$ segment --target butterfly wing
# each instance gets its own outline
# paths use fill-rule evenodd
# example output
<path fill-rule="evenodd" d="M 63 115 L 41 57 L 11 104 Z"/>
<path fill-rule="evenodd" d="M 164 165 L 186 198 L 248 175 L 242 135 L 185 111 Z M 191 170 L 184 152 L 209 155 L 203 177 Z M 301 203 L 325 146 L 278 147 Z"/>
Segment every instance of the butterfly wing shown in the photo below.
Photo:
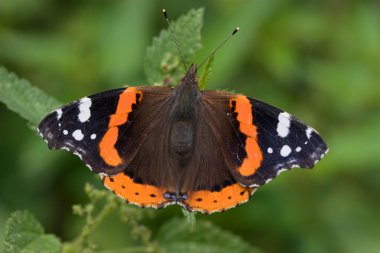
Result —
<path fill-rule="evenodd" d="M 161 207 L 171 203 L 170 199 L 164 198 L 164 194 L 168 191 L 163 185 L 153 182 L 155 177 L 160 181 L 165 175 L 155 176 L 155 171 L 167 171 L 170 163 L 164 149 L 156 148 L 165 146 L 170 129 L 166 127 L 168 120 L 168 113 L 172 104 L 172 89 L 168 87 L 129 87 L 99 93 L 73 102 L 54 111 L 44 118 L 38 126 L 38 130 L 51 149 L 66 149 L 77 155 L 95 172 L 103 175 L 103 184 L 129 202 L 144 206 Z M 162 159 L 154 164 L 151 163 L 153 154 Z M 165 182 L 170 182 L 167 177 Z"/>
<path fill-rule="evenodd" d="M 256 186 L 262 185 L 275 177 L 283 171 L 293 168 L 311 168 L 327 154 L 328 148 L 321 136 L 312 128 L 288 113 L 270 105 L 254 99 L 248 99 L 252 107 L 253 123 L 257 128 L 257 141 L 262 153 L 262 162 L 254 175 L 248 177 L 251 185 Z"/>
<path fill-rule="evenodd" d="M 121 96 L 127 89 L 122 88 L 103 92 L 77 100 L 54 111 L 45 117 L 40 123 L 37 130 L 47 143 L 50 149 L 65 149 L 79 156 L 86 164 L 90 169 L 97 173 L 103 172 L 112 173 L 121 171 L 123 166 L 114 166 L 106 163 L 99 152 L 99 146 L 103 136 L 106 134 L 110 121 L 110 116 L 116 112 L 119 102 L 122 103 Z M 129 102 L 130 106 L 136 103 L 136 94 Z"/>
<path fill-rule="evenodd" d="M 203 93 L 207 101 L 224 101 L 224 107 L 220 106 L 221 110 L 225 110 L 226 120 L 235 126 L 236 138 L 240 139 L 240 144 L 233 153 L 224 152 L 225 159 L 230 161 L 233 166 L 229 166 L 229 169 L 234 178 L 242 185 L 250 187 L 257 187 L 264 184 L 278 175 L 282 171 L 297 167 L 304 168 L 311 168 L 328 152 L 328 148 L 320 136 L 315 130 L 289 114 L 281 110 L 260 101 L 243 96 L 226 92 L 209 92 Z"/>

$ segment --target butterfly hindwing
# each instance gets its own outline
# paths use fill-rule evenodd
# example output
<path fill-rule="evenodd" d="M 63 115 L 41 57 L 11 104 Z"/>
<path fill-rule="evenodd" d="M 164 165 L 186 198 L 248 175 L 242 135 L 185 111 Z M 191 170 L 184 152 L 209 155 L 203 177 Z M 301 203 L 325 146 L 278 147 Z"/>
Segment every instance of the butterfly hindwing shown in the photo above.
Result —
<path fill-rule="evenodd" d="M 123 199 L 128 203 L 132 203 L 141 207 L 145 207 L 162 208 L 168 205 L 176 203 L 172 199 L 165 197 L 168 194 L 169 190 L 163 187 L 159 187 L 155 185 L 146 184 L 137 181 L 132 178 L 128 173 L 123 172 L 112 176 L 104 176 L 103 181 L 104 186 L 111 190 L 115 194 Z"/>

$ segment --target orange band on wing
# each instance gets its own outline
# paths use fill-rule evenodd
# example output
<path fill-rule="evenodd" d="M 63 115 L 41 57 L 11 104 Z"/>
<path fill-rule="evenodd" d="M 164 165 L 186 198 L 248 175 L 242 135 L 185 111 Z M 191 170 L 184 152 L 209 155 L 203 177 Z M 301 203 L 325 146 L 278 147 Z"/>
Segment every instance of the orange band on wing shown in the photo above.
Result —
<path fill-rule="evenodd" d="M 242 165 L 237 169 L 239 173 L 243 176 L 249 176 L 253 175 L 260 166 L 263 158 L 261 150 L 257 142 L 257 131 L 256 127 L 253 123 L 253 119 L 252 106 L 250 102 L 246 96 L 238 95 L 238 96 L 230 100 L 230 105 L 232 109 L 233 105 L 237 114 L 237 119 L 239 122 L 239 130 L 247 136 L 245 145 L 245 149 L 247 153 L 247 157 L 243 161 Z M 232 104 L 235 102 L 235 105 Z"/>
<path fill-rule="evenodd" d="M 116 166 L 121 163 L 121 159 L 115 147 L 114 146 L 117 140 L 118 136 L 118 128 L 116 127 L 111 127 L 113 128 L 109 128 L 105 135 L 103 137 L 99 144 L 99 149 L 100 155 L 107 164 L 112 166 Z"/>
<path fill-rule="evenodd" d="M 128 119 L 128 115 L 132 110 L 132 105 L 137 103 L 137 94 L 139 94 L 141 100 L 142 93 L 138 91 L 135 87 L 128 87 L 124 92 L 119 95 L 119 99 L 116 110 L 114 114 L 110 116 L 110 120 L 108 125 L 108 129 L 99 144 L 99 151 L 100 155 L 105 162 L 106 163 L 111 166 L 115 166 L 119 165 L 122 161 L 114 145 L 116 144 L 118 137 L 118 126 L 126 123 Z"/>
<path fill-rule="evenodd" d="M 133 182 L 132 178 L 131 178 L 123 173 L 120 173 L 112 177 L 106 176 L 103 181 L 103 182 L 106 187 L 112 191 L 117 195 L 130 203 L 140 206 L 158 208 L 163 207 L 171 202 L 163 197 L 166 191 L 162 189 L 158 188 L 154 186 L 141 184 Z"/>
<path fill-rule="evenodd" d="M 193 211 L 198 211 L 210 213 L 227 210 L 227 209 L 232 208 L 249 200 L 249 198 L 253 193 L 256 188 L 252 188 L 244 187 L 237 183 L 232 185 L 231 185 L 224 188 L 220 191 L 215 191 L 213 192 L 205 190 L 197 191 L 190 193 L 188 199 L 182 202 L 186 206 Z"/>

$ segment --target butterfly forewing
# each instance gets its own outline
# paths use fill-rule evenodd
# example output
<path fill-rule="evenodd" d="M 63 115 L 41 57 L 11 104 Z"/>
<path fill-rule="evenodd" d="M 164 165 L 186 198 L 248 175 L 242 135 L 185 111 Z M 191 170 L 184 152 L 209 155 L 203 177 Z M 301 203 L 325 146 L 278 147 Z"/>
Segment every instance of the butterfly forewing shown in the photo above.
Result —
<path fill-rule="evenodd" d="M 304 168 L 312 168 L 328 151 L 326 144 L 318 133 L 312 128 L 286 112 L 260 101 L 253 99 L 249 99 L 252 106 L 253 122 L 257 127 L 257 140 L 263 155 L 263 159 L 260 168 L 256 171 L 257 174 L 252 176 L 252 184 L 256 186 L 264 184 L 269 180 L 275 177 L 284 170 L 297 167 Z"/>
<path fill-rule="evenodd" d="M 77 155 L 95 172 L 102 172 L 101 169 L 107 169 L 107 171 L 115 169 L 116 172 L 121 169 L 106 164 L 100 155 L 98 147 L 101 140 L 107 131 L 110 117 L 115 111 L 119 101 L 119 96 L 126 89 L 122 88 L 103 92 L 89 96 L 73 102 L 54 111 L 45 117 L 38 126 L 38 130 L 51 149 L 66 149 Z"/>
<path fill-rule="evenodd" d="M 171 89 L 167 87 L 130 87 L 102 92 L 73 102 L 54 111 L 44 118 L 38 126 L 38 130 L 51 149 L 67 149 L 80 157 L 94 172 L 113 175 L 125 170 L 126 166 L 132 159 L 150 131 L 155 127 L 159 130 L 162 125 L 165 121 L 159 113 L 166 110 L 160 110 L 171 94 Z M 147 97 L 145 102 L 143 95 Z"/>
<path fill-rule="evenodd" d="M 219 103 L 220 105 L 213 109 L 212 115 L 217 115 L 219 110 L 224 110 L 220 117 L 225 117 L 219 122 L 229 122 L 233 129 L 230 128 L 224 124 L 223 127 L 219 127 L 219 132 L 213 132 L 214 136 L 221 132 L 223 138 L 223 142 L 219 142 L 219 149 L 227 152 L 222 152 L 225 160 L 229 161 L 230 166 L 226 166 L 236 181 L 245 186 L 252 187 L 257 187 L 264 184 L 278 175 L 282 171 L 296 167 L 307 168 L 311 168 L 327 153 L 328 149 L 325 143 L 316 131 L 289 114 L 279 109 L 259 101 L 242 95 L 225 92 L 206 91 L 204 94 L 206 100 L 211 104 Z M 229 129 L 230 134 L 224 133 L 225 129 Z M 209 122 L 213 122 L 212 116 L 209 116 Z"/>

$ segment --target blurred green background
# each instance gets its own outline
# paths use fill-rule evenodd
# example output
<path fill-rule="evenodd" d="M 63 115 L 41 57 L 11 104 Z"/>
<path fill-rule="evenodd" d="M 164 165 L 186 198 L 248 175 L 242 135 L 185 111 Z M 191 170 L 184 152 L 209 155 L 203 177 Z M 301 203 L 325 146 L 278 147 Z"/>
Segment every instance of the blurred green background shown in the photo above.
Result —
<path fill-rule="evenodd" d="M 160 10 L 165 7 L 173 19 L 193 8 L 205 7 L 205 20 L 202 32 L 204 48 L 191 60 L 199 64 L 237 25 L 242 30 L 217 54 L 208 89 L 231 89 L 284 109 L 316 128 L 325 139 L 331 151 L 313 170 L 296 170 L 286 173 L 259 189 L 249 203 L 223 213 L 207 216 L 197 215 L 197 219 L 207 219 L 227 230 L 231 231 L 265 252 L 380 252 L 380 1 L 331 0 L 317 1 L 243 1 L 167 1 L 36 0 L 0 0 L 0 64 L 65 103 L 96 92 L 129 84 L 146 84 L 143 69 L 145 50 L 152 40 L 166 24 Z M 50 151 L 38 135 L 30 130 L 24 120 L 0 103 L 0 173 L 0 237 L 8 214 L 17 209 L 27 209 L 36 215 L 49 233 L 55 233 L 66 241 L 74 238 L 82 221 L 71 213 L 72 204 L 86 201 L 83 186 L 88 181 L 100 186 L 99 179 L 86 168 L 78 158 L 64 151 Z M 95 237 L 101 247 L 107 248 L 125 244 L 127 226 L 111 216 L 99 229 Z M 161 223 L 173 216 L 181 216 L 180 207 L 173 206 L 155 212 L 155 216 L 145 221 L 155 232 Z"/>

